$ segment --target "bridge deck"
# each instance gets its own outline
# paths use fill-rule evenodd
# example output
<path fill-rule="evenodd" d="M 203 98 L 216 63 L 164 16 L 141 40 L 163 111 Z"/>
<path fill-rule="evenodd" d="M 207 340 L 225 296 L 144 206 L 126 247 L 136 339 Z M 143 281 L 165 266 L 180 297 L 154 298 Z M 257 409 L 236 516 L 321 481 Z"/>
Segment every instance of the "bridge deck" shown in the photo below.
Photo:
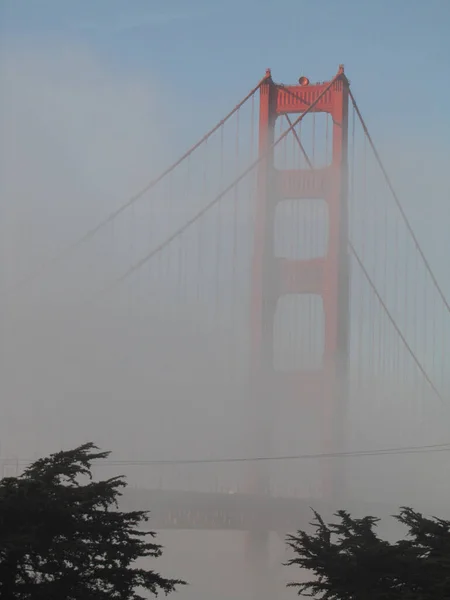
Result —
<path fill-rule="evenodd" d="M 400 506 L 377 503 L 350 501 L 344 507 L 334 507 L 314 498 L 302 499 L 236 494 L 196 492 L 170 490 L 151 490 L 132 488 L 127 488 L 122 499 L 121 507 L 126 510 L 150 510 L 150 525 L 151 529 L 208 530 L 276 531 L 283 533 L 307 528 L 313 517 L 312 508 L 317 511 L 326 519 L 330 519 L 337 508 L 344 508 L 357 516 L 372 515 L 385 518 L 397 513 Z M 430 510 L 426 514 L 437 514 L 445 518 L 443 512 Z"/>
<path fill-rule="evenodd" d="M 312 517 L 311 506 L 320 511 L 326 511 L 324 504 L 311 499 L 294 499 L 238 494 L 192 492 L 182 491 L 145 490 L 129 488 L 124 494 L 121 505 L 124 510 L 150 510 L 150 526 L 155 529 L 175 529 L 248 530 L 290 531 L 307 526 Z"/>

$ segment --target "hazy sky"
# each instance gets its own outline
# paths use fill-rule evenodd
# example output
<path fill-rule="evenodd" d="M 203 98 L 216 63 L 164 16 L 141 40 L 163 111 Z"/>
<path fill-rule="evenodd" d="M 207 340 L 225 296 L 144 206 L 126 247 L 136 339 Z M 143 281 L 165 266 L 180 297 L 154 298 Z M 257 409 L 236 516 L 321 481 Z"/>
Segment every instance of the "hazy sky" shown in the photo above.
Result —
<path fill-rule="evenodd" d="M 293 83 L 302 73 L 317 81 L 331 78 L 343 62 L 353 90 L 406 209 L 444 290 L 450 295 L 448 264 L 450 121 L 449 112 L 450 0 L 215 0 L 0 0 L 0 216 L 2 281 L 13 281 L 89 229 L 160 171 L 229 111 L 260 80 L 268 66 L 277 82 Z M 57 315 L 51 305 L 23 320 L 21 329 L 9 337 L 2 328 L 0 367 L 0 455 L 27 457 L 92 439 L 122 458 L 173 458 L 256 454 L 243 443 L 247 436 L 248 399 L 242 389 L 228 389 L 221 380 L 222 350 L 212 351 L 208 338 L 202 345 L 194 326 L 178 314 L 176 343 L 160 343 L 158 326 L 151 319 L 74 311 L 73 306 Z M 405 423 L 398 389 L 379 392 L 371 402 L 372 389 L 354 399 L 354 426 L 348 441 L 355 448 L 402 444 L 397 432 L 418 443 L 442 442 L 447 420 L 442 419 L 442 430 L 423 430 L 421 414 Z M 419 489 L 425 498 L 430 488 L 445 487 L 448 455 L 432 456 L 362 460 L 355 486 L 362 493 L 382 493 L 390 486 L 409 499 Z M 279 439 L 290 437 L 277 452 L 302 453 L 323 449 L 322 439 L 311 429 L 314 445 L 299 433 L 303 407 L 296 404 L 296 417 L 278 424 Z M 196 487 L 197 477 L 215 485 L 216 472 L 190 471 L 172 473 L 172 485 Z M 287 479 L 303 485 L 318 463 L 292 464 Z M 133 481 L 148 484 L 147 471 L 132 472 Z M 235 472 L 224 472 L 224 481 L 235 483 Z M 184 365 L 175 379 L 172 369 L 174 363 Z M 0 313 L 6 322 L 10 315 L 2 303 Z M 284 479 L 284 463 L 275 474 Z M 193 586 L 192 597 L 202 597 Z"/>
<path fill-rule="evenodd" d="M 95 179 L 96 191 L 126 195 L 156 170 L 156 162 L 163 164 L 163 157 L 177 155 L 229 110 L 262 76 L 266 67 L 271 67 L 276 81 L 293 82 L 303 71 L 313 79 L 328 79 L 343 61 L 359 103 L 380 147 L 386 147 L 406 171 L 416 172 L 419 167 L 433 184 L 450 151 L 450 121 L 447 115 L 447 71 L 450 43 L 447 33 L 450 18 L 450 6 L 447 0 L 405 0 L 364 3 L 353 0 L 300 1 L 296 0 L 231 0 L 227 2 L 130 0 L 64 1 L 1 0 L 0 6 L 1 62 L 3 74 L 10 66 L 8 88 L 13 84 L 12 95 L 32 72 L 35 86 L 24 100 L 23 112 L 31 119 L 42 103 L 41 89 L 58 104 L 55 93 L 66 93 L 79 107 L 73 115 L 70 106 L 47 106 L 48 113 L 27 126 L 41 126 L 44 136 L 55 138 L 75 129 L 80 143 L 84 143 L 84 155 L 72 149 L 71 168 L 86 172 L 94 154 L 99 165 L 88 173 L 90 189 Z M 415 199 L 408 210 L 415 222 L 436 228 L 439 234 L 428 237 L 425 231 L 419 231 L 433 259 L 447 253 L 444 238 L 447 201 L 427 192 L 426 203 Z M 93 119 L 104 125 L 112 143 L 100 153 L 101 136 L 88 133 Z M 58 131 L 50 133 L 50 119 L 53 110 L 58 110 Z M 100 94 L 103 108 L 92 109 L 92 100 Z M 144 155 L 157 146 L 159 161 Z M 91 216 L 81 226 L 93 221 L 98 214 L 93 206 Z M 115 171 L 122 166 L 120 186 Z M 148 125 L 152 125 L 152 136 L 148 136 Z M 120 146 L 111 139 L 120 139 Z"/>
<path fill-rule="evenodd" d="M 353 0 L 304 1 L 296 0 L 231 0 L 227 2 L 128 0 L 39 0 L 0 0 L 0 125 L 0 176 L 4 258 L 3 265 L 8 278 L 37 262 L 91 227 L 190 145 L 242 98 L 270 66 L 276 81 L 293 82 L 303 72 L 313 80 L 329 79 L 343 62 L 355 94 L 399 190 L 411 219 L 444 288 L 450 293 L 448 273 L 448 158 L 450 154 L 450 120 L 447 112 L 450 5 L 448 0 L 423 2 L 404 0 L 363 3 Z"/>
<path fill-rule="evenodd" d="M 419 110 L 427 110 L 431 118 L 414 125 L 429 134 L 440 132 L 445 114 L 447 84 L 445 74 L 450 46 L 447 34 L 450 10 L 447 0 L 432 0 L 426 3 L 415 0 L 381 1 L 364 5 L 356 0 L 314 2 L 303 0 L 231 0 L 226 3 L 193 0 L 187 4 L 182 0 L 128 0 L 67 1 L 49 0 L 1 0 L 1 31 L 5 53 L 11 41 L 49 50 L 62 43 L 80 45 L 93 54 L 117 75 L 134 73 L 144 78 L 155 78 L 172 90 L 180 92 L 189 106 L 201 101 L 207 110 L 194 125 L 201 130 L 211 117 L 221 115 L 270 65 L 277 80 L 293 81 L 302 71 L 317 79 L 328 78 L 336 69 L 339 62 L 344 63 L 360 100 L 373 125 L 382 125 L 381 133 L 394 125 L 401 132 L 409 132 Z M 183 121 L 183 108 L 180 115 L 173 115 L 175 123 Z"/>

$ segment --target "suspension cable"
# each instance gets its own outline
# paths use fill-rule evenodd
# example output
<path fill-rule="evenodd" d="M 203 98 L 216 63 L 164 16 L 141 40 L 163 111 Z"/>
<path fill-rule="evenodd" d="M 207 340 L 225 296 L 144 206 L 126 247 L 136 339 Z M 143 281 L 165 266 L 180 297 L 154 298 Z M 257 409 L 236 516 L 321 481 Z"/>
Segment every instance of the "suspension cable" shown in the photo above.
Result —
<path fill-rule="evenodd" d="M 351 252 L 357 262 L 376 297 L 388 318 L 416 365 L 431 388 L 439 399 L 444 403 L 443 397 L 422 365 L 420 361 L 397 324 L 395 320 L 377 289 L 355 248 L 350 240 L 348 240 L 348 245 Z"/>
<path fill-rule="evenodd" d="M 439 391 L 422 365 L 394 319 L 387 306 L 377 289 L 375 285 L 350 239 L 347 242 L 350 250 L 360 267 L 364 275 L 388 318 L 405 346 L 408 352 L 424 377 L 427 382 L 440 400 L 443 402 L 443 398 Z M 371 139 L 364 124 L 362 125 L 367 133 L 367 137 L 370 143 Z M 300 139 L 296 138 L 298 143 L 302 148 Z M 358 108 L 354 102 L 355 111 L 358 112 Z M 292 128 L 295 125 L 291 125 Z M 350 90 L 349 93 L 351 95 Z"/>
<path fill-rule="evenodd" d="M 181 227 L 163 241 L 142 258 L 131 266 L 125 273 L 104 288 L 99 294 L 103 294 L 120 284 L 160 252 L 176 238 L 183 233 L 194 223 L 214 206 L 231 190 L 241 181 L 286 137 L 302 120 L 306 115 L 310 113 L 341 76 L 342 76 L 339 72 L 329 83 L 316 98 L 299 117 L 290 124 L 288 129 L 283 132 L 264 153 L 263 153 L 229 185 L 225 188 L 210 202 L 199 211 Z"/>
<path fill-rule="evenodd" d="M 53 266 L 60 263 L 67 258 L 82 245 L 91 239 L 101 230 L 107 225 L 113 221 L 122 213 L 141 198 L 142 196 L 153 188 L 193 153 L 230 119 L 258 90 L 267 77 L 267 74 L 232 110 L 179 158 L 161 173 L 128 199 L 125 203 L 111 213 L 104 219 L 71 244 L 64 249 L 52 259 L 43 265 L 31 274 L 25 277 L 9 289 L 9 293 L 16 291 L 31 281 L 38 275 L 46 271 Z"/>
<path fill-rule="evenodd" d="M 413 360 L 427 382 L 440 400 L 443 402 L 443 398 L 439 391 L 422 365 L 401 331 L 376 287 L 350 239 L 348 239 L 348 247 L 359 265 L 365 277 L 376 296 L 379 302 Z M 444 302 L 450 313 L 450 308 L 433 274 L 429 265 L 403 209 L 401 204 L 378 154 L 352 93 L 349 88 L 349 94 L 355 110 L 363 127 L 365 133 L 387 182 L 401 213 L 417 247 Z M 296 140 L 302 150 L 304 150 L 300 140 L 296 135 Z M 291 129 L 296 125 L 291 125 Z"/>
<path fill-rule="evenodd" d="M 295 139 L 296 140 L 305 159 L 310 169 L 313 169 L 313 165 L 310 160 L 306 151 L 295 128 L 294 129 L 290 118 L 288 114 L 284 115 L 289 125 L 290 126 Z"/>
<path fill-rule="evenodd" d="M 379 154 L 375 146 L 352 92 L 349 89 L 349 96 L 371 147 L 377 162 L 381 170 L 405 224 L 431 278 L 448 312 L 450 313 L 450 304 L 438 282 L 421 246 L 399 198 L 396 193 L 390 178 L 382 162 Z"/>

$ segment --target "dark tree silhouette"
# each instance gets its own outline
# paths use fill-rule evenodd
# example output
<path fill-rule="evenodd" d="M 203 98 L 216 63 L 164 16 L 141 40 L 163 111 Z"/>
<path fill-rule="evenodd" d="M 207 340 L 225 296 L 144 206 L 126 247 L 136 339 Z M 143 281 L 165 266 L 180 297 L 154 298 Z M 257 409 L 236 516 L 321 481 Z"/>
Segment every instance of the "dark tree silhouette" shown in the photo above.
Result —
<path fill-rule="evenodd" d="M 326 600 L 425 600 L 450 599 L 450 522 L 435 518 L 429 519 L 410 508 L 401 508 L 395 519 L 407 527 L 407 537 L 394 543 L 380 539 L 374 530 L 379 519 L 371 517 L 359 519 L 352 518 L 347 512 L 341 511 L 336 514 L 340 522 L 327 525 L 317 512 L 312 524 L 315 531 L 311 534 L 301 531 L 287 537 L 287 541 L 295 556 L 286 565 L 295 565 L 312 573 L 315 578 L 301 583 L 291 582 L 288 586 L 297 588 L 300 595 Z"/>
<path fill-rule="evenodd" d="M 156 572 L 138 566 L 139 559 L 160 557 L 162 547 L 154 542 L 154 533 L 141 527 L 148 519 L 147 513 L 142 511 L 124 512 L 119 510 L 117 502 L 126 484 L 122 476 L 95 482 L 92 477 L 92 462 L 107 458 L 110 453 L 99 451 L 97 447 L 90 443 L 68 451 L 60 452 L 36 461 L 18 478 L 4 478 L 0 483 L 0 598 L 7 600 L 102 600 L 106 599 L 141 600 L 145 591 L 156 595 L 160 592 L 169 593 L 185 582 L 165 578 Z"/>

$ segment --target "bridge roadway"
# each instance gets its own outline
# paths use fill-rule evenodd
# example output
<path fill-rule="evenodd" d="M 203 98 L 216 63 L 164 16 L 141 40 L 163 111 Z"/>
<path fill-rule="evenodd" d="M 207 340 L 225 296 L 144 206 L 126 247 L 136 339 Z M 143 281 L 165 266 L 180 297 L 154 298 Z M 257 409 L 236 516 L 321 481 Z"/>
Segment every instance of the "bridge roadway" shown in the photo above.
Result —
<path fill-rule="evenodd" d="M 350 501 L 344 506 L 333 507 L 315 499 L 301 499 L 250 495 L 235 493 L 230 494 L 167 490 L 149 490 L 129 487 L 125 490 L 120 507 L 125 510 L 150 510 L 150 528 L 157 530 L 169 529 L 184 530 L 230 530 L 290 532 L 300 529 L 308 529 L 313 516 L 311 509 L 317 510 L 327 521 L 338 508 L 344 508 L 359 517 L 370 515 L 385 518 L 398 512 L 398 505 Z M 438 516 L 445 518 L 441 511 L 437 511 Z M 437 514 L 433 511 L 423 511 L 429 514 Z"/>
<path fill-rule="evenodd" d="M 320 511 L 325 510 L 325 505 L 318 506 L 318 502 L 313 500 L 259 496 L 235 493 L 236 494 L 162 490 L 149 490 L 134 488 L 126 488 L 121 503 L 123 510 L 150 510 L 150 524 L 152 529 L 169 529 L 186 530 L 193 529 L 262 531 L 292 531 L 305 526 L 312 520 L 311 506 Z"/>

